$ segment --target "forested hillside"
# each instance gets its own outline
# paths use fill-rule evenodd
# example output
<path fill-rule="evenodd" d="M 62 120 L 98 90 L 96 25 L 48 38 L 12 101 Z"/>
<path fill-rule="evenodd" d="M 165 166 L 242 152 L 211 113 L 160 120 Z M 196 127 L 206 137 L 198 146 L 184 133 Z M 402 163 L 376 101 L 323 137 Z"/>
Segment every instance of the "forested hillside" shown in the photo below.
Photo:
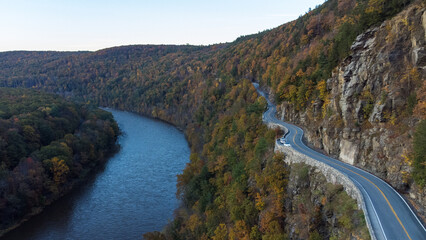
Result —
<path fill-rule="evenodd" d="M 65 96 L 102 105 L 136 112 L 171 122 L 184 129 L 192 150 L 191 161 L 179 179 L 178 194 L 185 206 L 177 212 L 176 219 L 169 227 L 166 236 L 178 239 L 200 239 L 204 238 L 279 239 L 285 237 L 316 236 L 344 238 L 348 232 L 362 233 L 347 222 L 359 222 L 359 215 L 348 206 L 346 213 L 339 216 L 334 228 L 342 230 L 332 233 L 322 224 L 319 233 L 312 228 L 300 229 L 300 232 L 288 232 L 286 228 L 289 210 L 285 208 L 286 194 L 288 190 L 289 168 L 282 164 L 282 156 L 274 156 L 272 149 L 276 132 L 267 129 L 261 123 L 261 115 L 265 107 L 265 102 L 259 98 L 250 81 L 258 81 L 265 87 L 269 87 L 284 111 L 287 118 L 308 128 L 312 140 L 323 141 L 324 135 L 320 135 L 329 124 L 338 129 L 364 126 L 361 131 L 369 131 L 372 135 L 381 133 L 364 122 L 350 121 L 349 126 L 337 117 L 338 111 L 333 112 L 332 103 L 340 100 L 333 92 L 340 91 L 330 83 L 339 66 L 351 59 L 355 49 L 351 47 L 357 36 L 369 29 L 384 25 L 384 21 L 409 8 L 417 13 L 399 25 L 383 27 L 385 32 L 392 33 L 393 29 L 407 29 L 417 37 L 416 44 L 425 44 L 419 36 L 424 33 L 423 24 L 419 21 L 425 8 L 423 1 L 397 0 L 330 0 L 294 21 L 258 34 L 242 37 L 231 43 L 203 47 L 185 46 L 126 46 L 85 53 L 54 53 L 16 52 L 0 53 L 0 86 L 38 88 L 61 94 Z M 408 119 L 413 129 L 424 116 L 412 114 L 423 110 L 424 94 L 415 95 L 424 84 L 422 60 L 413 65 L 410 61 L 402 61 L 396 70 L 407 74 L 409 80 L 418 75 L 418 81 L 414 81 L 396 100 L 411 99 L 396 105 L 393 109 L 410 108 L 409 112 L 395 110 L 386 118 L 388 122 L 403 123 Z M 425 164 L 417 163 L 411 167 L 401 158 L 396 163 L 404 164 L 404 173 L 396 173 L 406 178 L 403 191 L 424 181 Z M 365 120 L 369 117 L 381 93 L 363 92 L 364 84 L 355 92 L 356 100 L 362 100 L 359 115 Z M 400 39 L 389 33 L 387 42 L 396 48 L 411 42 L 410 38 Z M 320 214 L 322 207 L 331 203 L 326 199 L 318 207 L 318 214 L 311 217 L 325 224 L 326 214 Z M 365 159 L 363 168 L 374 172 L 376 157 Z M 314 144 L 333 155 L 337 153 L 328 150 L 328 144 Z M 398 80 L 392 75 L 388 85 L 396 88 Z M 404 148 L 410 163 L 411 149 L 407 144 Z M 414 184 L 411 178 L 414 171 L 418 183 Z M 422 187 L 415 192 L 422 194 Z M 416 151 L 424 151 L 417 146 Z M 379 76 L 384 72 L 376 71 Z M 425 202 L 417 198 L 418 203 Z M 397 187 L 401 185 L 390 182 Z"/>
<path fill-rule="evenodd" d="M 69 190 L 76 183 L 87 176 L 88 172 L 105 160 L 108 155 L 114 151 L 119 129 L 111 114 L 88 105 L 71 103 L 59 96 L 34 90 L 22 89 L 0 88 L 0 228 L 0 233 L 18 223 L 30 215 L 38 212 L 45 206 Z"/>

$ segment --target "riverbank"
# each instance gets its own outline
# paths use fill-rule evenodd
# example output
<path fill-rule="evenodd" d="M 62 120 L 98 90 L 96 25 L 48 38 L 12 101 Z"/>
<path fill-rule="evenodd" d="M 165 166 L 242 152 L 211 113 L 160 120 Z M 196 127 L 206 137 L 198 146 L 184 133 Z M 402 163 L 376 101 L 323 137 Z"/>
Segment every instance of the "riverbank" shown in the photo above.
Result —
<path fill-rule="evenodd" d="M 106 109 L 112 112 L 123 133 L 119 140 L 122 149 L 107 161 L 102 171 L 91 177 L 80 187 L 76 187 L 67 195 L 50 205 L 42 212 L 5 236 L 4 240 L 24 240 L 59 239 L 66 236 L 72 239 L 91 239 L 95 238 L 114 239 L 134 239 L 140 237 L 143 233 L 154 230 L 161 230 L 173 216 L 173 212 L 179 205 L 176 196 L 176 175 L 181 173 L 189 157 L 188 145 L 182 133 L 174 127 L 159 121 L 128 112 Z"/>
<path fill-rule="evenodd" d="M 115 148 L 111 149 L 111 151 L 102 159 L 98 160 L 98 164 L 88 171 L 84 172 L 81 178 L 73 180 L 73 181 L 66 184 L 68 185 L 64 188 L 62 193 L 54 198 L 47 201 L 44 206 L 38 207 L 34 209 L 29 213 L 23 217 L 23 219 L 12 226 L 6 229 L 0 231 L 0 239 L 9 232 L 17 228 L 35 216 L 43 212 L 44 209 L 57 201 L 62 198 L 67 196 L 70 192 L 76 188 L 80 187 L 87 182 L 88 178 L 101 172 L 104 168 L 104 167 L 108 160 L 110 158 L 120 150 L 120 145 L 115 145 Z"/>

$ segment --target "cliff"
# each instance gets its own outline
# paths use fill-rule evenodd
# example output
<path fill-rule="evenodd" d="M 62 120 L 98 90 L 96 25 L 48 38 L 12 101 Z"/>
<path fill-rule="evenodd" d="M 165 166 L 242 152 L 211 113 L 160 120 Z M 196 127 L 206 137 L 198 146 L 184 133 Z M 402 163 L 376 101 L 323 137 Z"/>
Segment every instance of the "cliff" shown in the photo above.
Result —
<path fill-rule="evenodd" d="M 285 102 L 280 105 L 281 117 L 305 128 L 306 140 L 315 147 L 321 149 L 328 154 L 337 157 L 343 161 L 360 167 L 384 179 L 397 189 L 407 194 L 421 214 L 425 215 L 426 205 L 426 190 L 418 186 L 411 178 L 412 166 L 412 140 L 416 125 L 425 117 L 422 113 L 421 104 L 425 99 L 421 92 L 425 85 L 426 63 L 426 15 L 424 2 L 412 5 L 396 16 L 377 27 L 372 28 L 357 37 L 351 48 L 351 54 L 333 72 L 332 77 L 325 82 L 328 95 L 325 101 L 314 103 L 311 107 L 301 111 L 296 110 L 297 106 Z"/>
<path fill-rule="evenodd" d="M 183 200 L 184 208 L 179 210 L 170 226 L 168 236 L 184 239 L 201 239 L 226 237 L 258 239 L 292 235 L 292 229 L 286 229 L 286 214 L 283 205 L 287 191 L 288 169 L 283 166 L 282 160 L 273 155 L 275 132 L 262 125 L 261 118 L 266 104 L 260 100 L 249 80 L 258 80 L 261 86 L 269 86 L 275 94 L 285 118 L 305 127 L 308 140 L 328 153 L 369 170 L 390 181 L 401 190 L 409 191 L 419 203 L 424 203 L 423 196 L 411 179 L 411 136 L 419 119 L 424 119 L 418 100 L 422 95 L 418 92 L 423 78 L 424 47 L 423 4 L 409 0 L 329 0 L 292 22 L 264 32 L 240 38 L 232 43 L 202 47 L 186 46 L 125 46 L 93 52 L 64 54 L 60 53 L 16 52 L 0 54 L 0 86 L 36 88 L 61 94 L 78 100 L 135 112 L 171 122 L 185 130 L 192 152 L 189 165 L 179 177 L 178 196 Z M 365 33 L 353 44 L 356 36 L 372 26 L 376 26 Z M 393 17 L 403 9 L 407 10 L 380 26 L 387 19 Z M 308 233 L 316 235 L 312 228 Z"/>
<path fill-rule="evenodd" d="M 370 239 L 370 235 L 365 220 L 363 212 L 357 208 L 357 202 L 346 194 L 342 185 L 329 183 L 328 176 L 323 175 L 321 170 L 315 167 L 311 167 L 302 163 L 295 163 L 288 166 L 290 170 L 289 183 L 287 190 L 287 197 L 285 205 L 287 217 L 286 218 L 286 231 L 291 239 L 306 239 L 317 234 L 325 239 Z M 292 160 L 286 158 L 286 162 Z M 311 236 L 307 235 L 310 230 Z"/>

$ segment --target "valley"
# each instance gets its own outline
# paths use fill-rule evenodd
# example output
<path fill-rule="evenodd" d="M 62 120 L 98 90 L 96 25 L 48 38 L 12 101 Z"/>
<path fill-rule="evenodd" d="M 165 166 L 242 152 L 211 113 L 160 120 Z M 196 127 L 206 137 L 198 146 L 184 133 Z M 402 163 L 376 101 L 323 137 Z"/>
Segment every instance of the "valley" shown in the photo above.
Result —
<path fill-rule="evenodd" d="M 295 20 L 272 29 L 239 38 L 232 42 L 202 46 L 178 45 L 134 45 L 115 47 L 92 52 L 13 51 L 0 53 L 0 87 L 19 88 L 30 88 L 59 95 L 70 101 L 123 110 L 168 122 L 183 130 L 190 147 L 189 162 L 177 178 L 177 196 L 182 205 L 175 210 L 174 218 L 163 230 L 145 234 L 146 239 L 366 239 L 366 224 L 354 201 L 343 191 L 343 187 L 327 183 L 329 176 L 322 176 L 319 169 L 289 163 L 291 158 L 275 151 L 276 139 L 282 137 L 282 130 L 268 128 L 261 119 L 269 103 L 259 95 L 252 82 L 257 81 L 262 89 L 269 89 L 268 94 L 276 106 L 277 118 L 301 127 L 306 140 L 312 147 L 338 160 L 341 166 L 353 166 L 375 175 L 384 181 L 371 186 L 372 177 L 356 179 L 362 186 L 376 192 L 367 207 L 376 206 L 383 196 L 379 189 L 395 189 L 407 200 L 421 220 L 426 210 L 425 120 L 426 116 L 425 74 L 426 16 L 424 0 L 328 0 Z M 379 208 L 389 221 L 394 221 L 395 217 L 386 200 Z M 406 231 L 384 230 L 387 239 Z M 297 147 L 293 141 L 290 145 L 309 154 L 315 154 L 303 147 Z M 296 133 L 294 128 L 289 127 L 291 134 Z"/>

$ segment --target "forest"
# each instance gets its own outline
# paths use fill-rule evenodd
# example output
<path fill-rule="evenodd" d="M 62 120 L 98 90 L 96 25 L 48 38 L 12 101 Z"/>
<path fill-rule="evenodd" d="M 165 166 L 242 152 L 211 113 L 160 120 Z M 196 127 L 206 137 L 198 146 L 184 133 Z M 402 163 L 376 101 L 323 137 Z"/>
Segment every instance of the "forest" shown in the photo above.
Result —
<path fill-rule="evenodd" d="M 351 45 L 357 36 L 368 28 L 376 26 L 398 13 L 413 1 L 407 0 L 329 0 L 296 20 L 273 29 L 252 35 L 244 36 L 231 43 L 203 46 L 179 46 L 153 45 L 116 47 L 93 52 L 14 52 L 0 53 L 0 86 L 34 88 L 58 94 L 85 103 L 90 103 L 131 111 L 170 122 L 184 129 L 191 148 L 190 161 L 182 174 L 178 176 L 178 196 L 183 202 L 184 206 L 176 211 L 176 217 L 163 233 L 152 233 L 145 236 L 150 239 L 286 239 L 289 233 L 285 229 L 286 211 L 285 206 L 290 167 L 281 164 L 284 156 L 273 154 L 274 139 L 279 133 L 263 126 L 261 115 L 266 106 L 266 101 L 258 96 L 251 82 L 258 81 L 262 86 L 272 89 L 277 103 L 287 102 L 300 111 L 319 106 L 324 112 L 316 117 L 326 118 L 329 93 L 326 82 L 338 64 L 349 56 Z M 313 239 L 324 237 L 339 239 L 346 238 L 348 233 L 359 232 L 351 223 L 361 221 L 359 215 L 352 206 L 345 206 L 335 227 L 341 229 L 340 235 L 333 235 L 327 230 L 303 229 Z M 425 167 L 420 158 L 425 155 L 423 147 L 416 147 L 417 164 L 413 165 L 414 180 L 420 183 L 425 181 Z M 422 106 L 418 103 L 426 102 L 423 95 L 415 95 L 409 103 L 415 113 Z M 407 115 L 403 112 L 395 112 L 392 119 L 402 122 Z M 325 224 L 321 214 L 308 217 L 318 224 Z M 330 206 L 332 198 L 324 200 L 321 206 Z M 419 131 L 424 131 L 424 124 L 419 127 Z M 43 152 L 30 155 L 35 158 Z M 420 87 L 412 86 L 411 92 Z"/>
<path fill-rule="evenodd" d="M 117 148 L 116 143 L 119 132 L 118 126 L 111 114 L 92 105 L 72 103 L 57 95 L 29 89 L 7 88 L 0 88 L 0 228 L 0 232 L 14 226 L 27 216 L 40 212 L 42 208 L 70 190 L 72 186 L 84 179 L 91 172 L 104 162 L 111 153 Z"/>

